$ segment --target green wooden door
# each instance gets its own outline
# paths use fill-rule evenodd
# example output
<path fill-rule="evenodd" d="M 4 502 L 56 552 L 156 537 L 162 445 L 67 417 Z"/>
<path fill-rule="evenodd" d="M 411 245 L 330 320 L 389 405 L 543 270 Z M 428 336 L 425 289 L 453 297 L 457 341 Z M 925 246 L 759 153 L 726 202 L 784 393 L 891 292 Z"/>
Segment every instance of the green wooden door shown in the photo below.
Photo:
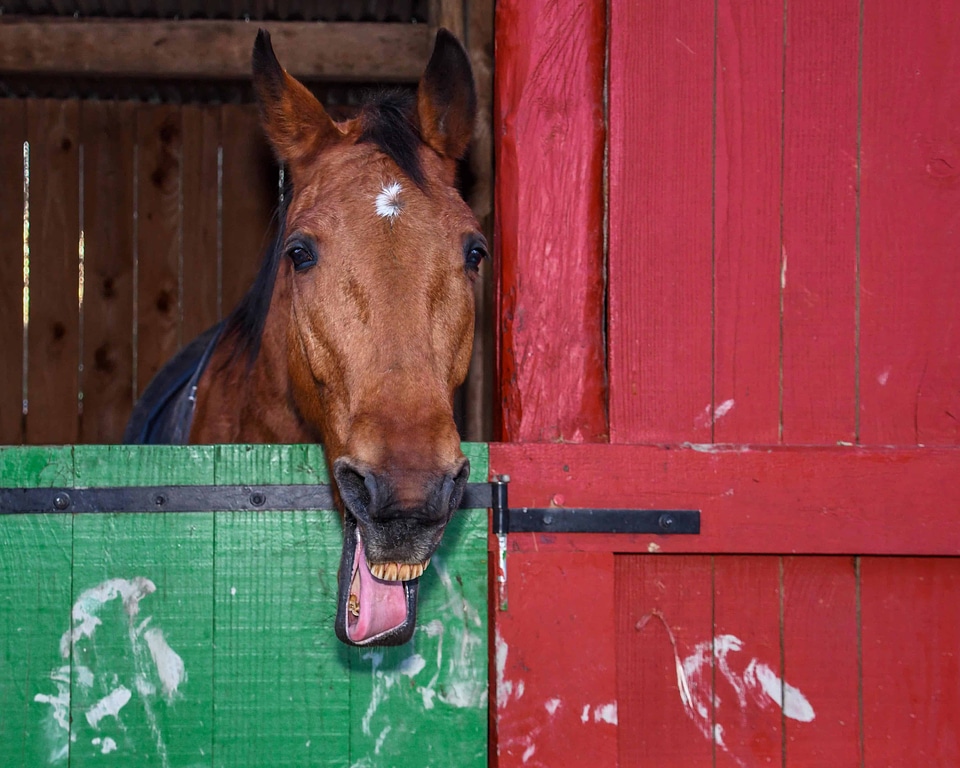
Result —
<path fill-rule="evenodd" d="M 421 582 L 418 627 L 413 642 L 398 648 L 351 649 L 335 639 L 336 576 L 342 539 L 337 515 L 330 511 L 0 515 L 0 764 L 6 768 L 50 765 L 197 768 L 337 766 L 485 766 L 487 750 L 487 510 L 457 513 Z M 209 447 L 78 446 L 0 448 L 0 487 L 72 487 L 219 484 L 308 484 L 328 481 L 322 454 L 315 446 L 221 446 Z M 466 446 L 475 479 L 486 480 L 488 462 L 486 445 Z"/>

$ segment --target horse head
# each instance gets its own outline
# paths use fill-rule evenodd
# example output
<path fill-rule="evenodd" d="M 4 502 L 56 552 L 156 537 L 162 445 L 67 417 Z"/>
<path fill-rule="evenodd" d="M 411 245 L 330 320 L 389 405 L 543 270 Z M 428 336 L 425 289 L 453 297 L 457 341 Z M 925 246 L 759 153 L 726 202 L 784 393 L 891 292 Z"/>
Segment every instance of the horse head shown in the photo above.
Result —
<path fill-rule="evenodd" d="M 443 29 L 415 93 L 384 92 L 353 119 L 337 123 L 307 89 L 280 66 L 266 31 L 258 34 L 253 55 L 254 84 L 265 134 L 290 176 L 270 313 L 278 316 L 289 379 L 288 400 L 306 434 L 316 434 L 323 443 L 335 481 L 344 527 L 336 631 L 341 640 L 352 645 L 397 644 L 411 639 L 415 625 L 418 582 L 464 492 L 470 471 L 453 418 L 453 394 L 466 376 L 473 338 L 475 280 L 487 246 L 472 214 L 455 187 L 456 165 L 467 149 L 475 120 L 476 98 L 469 60 L 458 41 Z"/>

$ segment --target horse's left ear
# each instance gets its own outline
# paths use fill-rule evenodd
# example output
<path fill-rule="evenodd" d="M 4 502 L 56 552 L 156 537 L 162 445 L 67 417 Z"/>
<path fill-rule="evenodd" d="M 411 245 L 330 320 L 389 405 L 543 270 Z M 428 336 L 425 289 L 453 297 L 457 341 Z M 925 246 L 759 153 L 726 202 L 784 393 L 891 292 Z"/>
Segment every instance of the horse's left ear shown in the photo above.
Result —
<path fill-rule="evenodd" d="M 417 103 L 421 134 L 424 141 L 442 156 L 456 160 L 464 155 L 472 137 L 476 112 L 476 94 L 470 61 L 463 47 L 453 34 L 442 28 L 437 33 L 433 53 L 418 86 Z"/>
<path fill-rule="evenodd" d="M 261 121 L 268 138 L 280 160 L 294 165 L 299 161 L 313 155 L 326 143 L 339 138 L 342 134 L 319 102 L 308 89 L 284 70 L 277 59 L 272 46 L 269 33 L 261 29 L 257 36 L 252 55 L 253 83 L 260 109 Z"/>

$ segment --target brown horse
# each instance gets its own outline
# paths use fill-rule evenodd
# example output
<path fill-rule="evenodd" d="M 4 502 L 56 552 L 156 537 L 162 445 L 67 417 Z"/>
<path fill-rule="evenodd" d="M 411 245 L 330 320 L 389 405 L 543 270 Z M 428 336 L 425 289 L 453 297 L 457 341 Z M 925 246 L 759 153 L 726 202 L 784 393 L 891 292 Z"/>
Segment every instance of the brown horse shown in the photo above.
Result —
<path fill-rule="evenodd" d="M 469 60 L 453 35 L 442 29 L 415 95 L 389 91 L 369 102 L 355 119 L 336 123 L 307 89 L 281 68 L 266 32 L 260 31 L 253 51 L 253 79 L 266 135 L 293 182 L 282 205 L 280 232 L 266 256 L 254 286 L 225 322 L 190 345 L 155 378 L 135 410 L 125 438 L 130 442 L 321 442 L 328 458 L 344 523 L 344 544 L 339 576 L 338 637 L 348 644 L 399 644 L 411 639 L 415 625 L 418 581 L 462 496 L 470 472 L 452 415 L 453 393 L 466 377 L 474 325 L 473 284 L 487 249 L 474 217 L 455 188 L 456 163 L 469 145 L 477 102 Z"/>

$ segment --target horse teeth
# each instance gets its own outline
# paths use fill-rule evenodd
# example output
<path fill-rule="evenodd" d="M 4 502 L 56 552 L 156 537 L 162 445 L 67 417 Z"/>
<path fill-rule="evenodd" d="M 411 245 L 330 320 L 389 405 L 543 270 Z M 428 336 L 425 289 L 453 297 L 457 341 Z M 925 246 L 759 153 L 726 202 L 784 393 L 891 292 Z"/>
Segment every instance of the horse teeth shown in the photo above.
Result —
<path fill-rule="evenodd" d="M 399 564 L 395 563 L 388 563 L 385 567 L 385 572 L 384 579 L 390 581 L 395 581 L 399 580 Z"/>
<path fill-rule="evenodd" d="M 377 578 L 382 580 L 386 577 L 384 575 L 385 565 L 380 563 L 376 563 L 369 566 L 372 575 Z"/>
<path fill-rule="evenodd" d="M 407 564 L 396 563 L 398 562 L 369 564 L 371 574 L 376 578 L 382 581 L 408 581 L 420 577 L 428 566 L 430 561 L 426 559 L 423 563 Z"/>
<path fill-rule="evenodd" d="M 360 605 L 358 596 L 354 594 L 350 594 L 348 604 L 348 610 L 351 616 L 356 617 L 360 617 Z"/>

